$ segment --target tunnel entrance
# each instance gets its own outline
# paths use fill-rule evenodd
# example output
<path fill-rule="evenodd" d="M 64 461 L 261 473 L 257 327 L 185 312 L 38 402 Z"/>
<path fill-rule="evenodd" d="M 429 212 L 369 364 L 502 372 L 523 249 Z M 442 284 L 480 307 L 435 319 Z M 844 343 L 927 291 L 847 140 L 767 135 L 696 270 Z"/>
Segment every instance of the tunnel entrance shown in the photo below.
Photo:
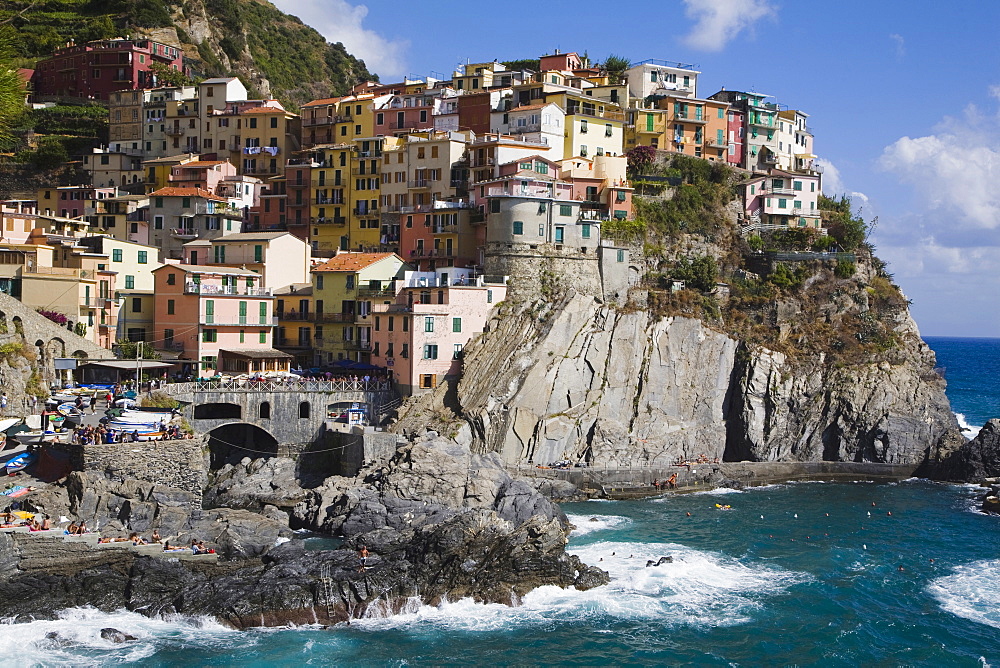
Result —
<path fill-rule="evenodd" d="M 253 459 L 275 457 L 278 452 L 278 441 L 266 431 L 254 425 L 245 423 L 235 423 L 215 428 L 209 432 L 210 470 L 217 470 L 226 464 L 235 464 L 245 457 Z"/>

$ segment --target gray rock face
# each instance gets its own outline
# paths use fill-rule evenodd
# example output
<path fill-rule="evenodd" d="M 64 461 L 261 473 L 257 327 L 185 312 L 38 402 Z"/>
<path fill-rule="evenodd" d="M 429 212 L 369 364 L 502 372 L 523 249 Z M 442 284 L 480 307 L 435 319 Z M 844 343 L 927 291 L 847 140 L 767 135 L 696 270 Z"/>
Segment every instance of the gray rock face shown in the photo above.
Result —
<path fill-rule="evenodd" d="M 1000 419 L 991 419 L 982 428 L 976 438 L 960 446 L 945 462 L 936 476 L 942 479 L 973 482 L 980 482 L 987 478 L 995 478 L 1000 476 Z"/>
<path fill-rule="evenodd" d="M 944 449 L 954 447 L 957 425 L 944 393 L 944 383 L 933 371 L 933 353 L 920 341 L 912 320 L 904 314 L 896 328 L 905 345 L 903 362 L 836 368 L 819 359 L 794 364 L 773 350 L 753 350 L 695 320 L 677 317 L 653 319 L 647 311 L 620 312 L 603 307 L 590 298 L 575 295 L 542 326 L 529 310 L 493 320 L 488 332 L 466 348 L 463 375 L 457 393 L 463 415 L 472 425 L 475 452 L 498 452 L 505 461 L 545 464 L 558 460 L 586 461 L 595 466 L 666 466 L 676 458 L 692 459 L 701 454 L 731 461 L 856 461 L 917 464 L 939 460 Z"/>

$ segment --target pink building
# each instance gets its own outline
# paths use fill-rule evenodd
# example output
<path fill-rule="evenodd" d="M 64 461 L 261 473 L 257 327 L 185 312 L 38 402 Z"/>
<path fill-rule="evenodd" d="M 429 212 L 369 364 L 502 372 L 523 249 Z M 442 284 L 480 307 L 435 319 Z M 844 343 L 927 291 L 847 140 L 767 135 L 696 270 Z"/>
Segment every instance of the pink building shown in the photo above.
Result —
<path fill-rule="evenodd" d="M 246 269 L 211 266 L 169 264 L 153 271 L 155 284 L 154 337 L 157 347 L 178 352 L 180 360 L 190 360 L 186 372 L 196 376 L 211 376 L 218 372 L 236 374 L 288 369 L 291 356 L 272 348 L 274 320 L 273 297 L 270 289 L 260 287 L 261 276 Z"/>
<path fill-rule="evenodd" d="M 8 244 L 26 244 L 31 232 L 35 226 L 37 218 L 37 200 L 8 199 L 0 201 L 0 242 Z"/>
<path fill-rule="evenodd" d="M 745 155 L 744 126 L 745 112 L 734 108 L 730 108 L 727 113 L 728 148 L 727 159 L 728 164 L 739 167 L 743 167 Z"/>
<path fill-rule="evenodd" d="M 171 186 L 193 188 L 200 188 L 218 195 L 218 185 L 226 179 L 235 179 L 237 175 L 237 168 L 228 161 L 195 160 L 179 164 L 172 168 L 168 180 Z"/>
<path fill-rule="evenodd" d="M 453 280 L 442 281 L 436 273 L 407 272 L 404 286 L 392 304 L 372 304 L 372 364 L 390 369 L 402 394 L 416 394 L 433 389 L 445 379 L 457 377 L 461 371 L 462 352 L 466 344 L 477 334 L 482 332 L 491 309 L 506 297 L 507 286 L 472 282 L 468 285 L 446 285 Z"/>
<path fill-rule="evenodd" d="M 433 129 L 434 125 L 433 113 L 434 109 L 434 96 L 428 93 L 418 93 L 420 94 L 394 95 L 383 105 L 375 109 L 374 118 L 374 134 L 379 135 L 389 135 L 399 133 Z"/>

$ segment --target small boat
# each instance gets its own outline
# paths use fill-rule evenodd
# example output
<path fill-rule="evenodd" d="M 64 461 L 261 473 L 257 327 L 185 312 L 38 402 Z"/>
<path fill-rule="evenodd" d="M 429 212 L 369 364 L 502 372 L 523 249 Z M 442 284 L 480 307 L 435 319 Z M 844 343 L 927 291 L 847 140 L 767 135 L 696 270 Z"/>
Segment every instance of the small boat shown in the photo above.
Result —
<path fill-rule="evenodd" d="M 78 426 L 82 423 L 83 415 L 72 402 L 66 402 L 58 405 L 57 410 L 65 419 L 66 423 Z"/>
<path fill-rule="evenodd" d="M 25 452 L 14 457 L 5 463 L 5 472 L 9 475 L 22 471 L 34 461 L 37 456 L 33 453 L 29 453 Z"/>
<path fill-rule="evenodd" d="M 143 427 L 137 427 L 136 425 L 116 426 L 112 424 L 108 426 L 113 430 L 123 432 L 127 434 L 134 435 L 138 441 L 150 441 L 161 440 L 167 432 L 155 428 Z"/>
<path fill-rule="evenodd" d="M 11 438 L 23 445 L 36 445 L 44 443 L 56 442 L 61 443 L 68 443 L 72 434 L 70 431 L 56 432 L 49 430 L 44 431 L 40 430 L 35 430 L 31 431 L 25 431 L 14 434 Z"/>

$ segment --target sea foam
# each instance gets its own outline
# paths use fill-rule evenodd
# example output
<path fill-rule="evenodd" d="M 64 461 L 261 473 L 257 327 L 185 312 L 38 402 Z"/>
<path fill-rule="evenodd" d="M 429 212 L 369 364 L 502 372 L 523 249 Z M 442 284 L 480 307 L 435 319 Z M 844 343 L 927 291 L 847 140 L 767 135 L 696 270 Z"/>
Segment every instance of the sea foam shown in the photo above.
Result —
<path fill-rule="evenodd" d="M 954 567 L 953 574 L 935 579 L 927 586 L 927 590 L 939 603 L 942 609 L 957 616 L 1000 629 L 1000 560 L 984 560 Z"/>
<path fill-rule="evenodd" d="M 244 645 L 256 642 L 253 637 L 225 627 L 210 617 L 195 617 L 169 616 L 161 618 L 152 618 L 124 610 L 106 613 L 91 607 L 78 607 L 60 611 L 55 620 L 38 620 L 21 623 L 13 618 L 2 620 L 8 638 L 17 638 L 17 642 L 0 643 L 0 665 L 21 665 L 76 666 L 91 663 L 132 663 L 151 657 L 167 645 L 182 647 L 201 645 L 206 647 L 221 646 L 234 642 Z M 119 644 L 101 638 L 101 628 L 113 627 L 137 639 Z M 50 633 L 58 634 L 56 638 L 47 638 Z"/>
<path fill-rule="evenodd" d="M 572 532 L 572 536 L 577 537 L 598 531 L 616 529 L 626 526 L 633 521 L 629 518 L 618 516 L 567 514 L 567 518 L 575 527 Z"/>
<path fill-rule="evenodd" d="M 676 544 L 657 543 L 598 542 L 594 544 L 567 549 L 587 563 L 607 570 L 612 578 L 610 584 L 585 591 L 549 586 L 540 587 L 527 594 L 516 607 L 476 603 L 469 598 L 434 606 L 422 605 L 401 615 L 355 621 L 354 625 L 369 630 L 383 630 L 388 628 L 427 629 L 473 632 L 509 630 L 530 625 L 545 626 L 554 622 L 573 623 L 599 623 L 612 619 L 652 622 L 662 626 L 730 626 L 749 622 L 767 598 L 779 594 L 790 586 L 808 580 L 808 575 L 756 564 L 748 565 L 732 557 L 697 550 Z M 645 563 L 667 555 L 673 558 L 672 563 L 649 567 Z"/>
<path fill-rule="evenodd" d="M 972 425 L 967 421 L 966 416 L 962 413 L 955 413 L 955 416 L 962 431 L 963 435 L 970 439 L 974 439 L 979 433 L 982 427 Z"/>

